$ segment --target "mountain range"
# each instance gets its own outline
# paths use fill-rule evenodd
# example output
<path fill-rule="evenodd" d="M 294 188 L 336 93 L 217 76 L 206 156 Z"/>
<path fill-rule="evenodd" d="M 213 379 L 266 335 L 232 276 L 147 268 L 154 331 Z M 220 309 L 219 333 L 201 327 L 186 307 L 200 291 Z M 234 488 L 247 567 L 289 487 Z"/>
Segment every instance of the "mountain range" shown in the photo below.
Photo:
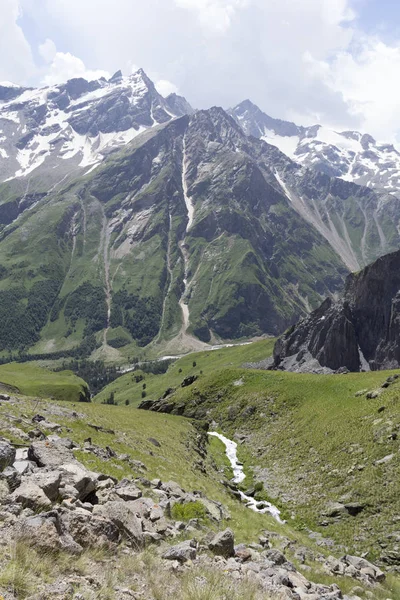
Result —
<path fill-rule="evenodd" d="M 396 169 L 397 151 L 355 132 L 334 133 L 318 126 L 306 128 L 270 118 L 248 101 L 229 111 L 218 108 L 194 111 L 185 99 L 176 95 L 162 97 L 142 69 L 126 78 L 118 71 L 111 79 L 94 81 L 78 79 L 40 90 L 0 84 L 0 351 L 29 351 L 35 355 L 87 355 L 96 349 L 116 362 L 146 345 L 183 350 L 231 339 L 279 333 L 319 304 L 322 298 L 339 293 L 347 274 L 400 246 Z"/>

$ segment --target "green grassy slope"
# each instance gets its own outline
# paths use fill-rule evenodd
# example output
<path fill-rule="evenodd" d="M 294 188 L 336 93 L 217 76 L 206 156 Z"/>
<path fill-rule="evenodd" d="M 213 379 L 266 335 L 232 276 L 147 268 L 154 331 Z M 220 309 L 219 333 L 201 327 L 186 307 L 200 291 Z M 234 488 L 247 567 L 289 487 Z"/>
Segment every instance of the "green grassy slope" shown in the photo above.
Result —
<path fill-rule="evenodd" d="M 41 368 L 31 363 L 17 364 L 19 363 L 9 363 L 0 366 L 0 387 L 14 389 L 25 395 L 34 396 L 41 398 L 53 398 L 58 400 L 75 401 L 79 401 L 81 397 L 85 398 L 88 393 L 87 384 L 80 378 L 70 371 L 64 371 L 55 373 L 46 369 Z"/>
<path fill-rule="evenodd" d="M 143 374 L 144 379 L 137 384 L 134 377 L 143 373 L 139 371 L 131 372 L 122 376 L 107 386 L 94 398 L 94 402 L 104 402 L 113 392 L 115 401 L 119 404 L 123 404 L 127 399 L 132 406 L 137 406 L 142 399 L 143 384 L 146 384 L 146 398 L 157 399 L 169 388 L 175 388 L 179 386 L 185 377 L 194 374 L 199 376 L 202 370 L 202 377 L 207 377 L 214 372 L 229 367 L 238 367 L 247 362 L 254 362 L 259 361 L 271 355 L 275 339 L 271 338 L 247 345 L 239 345 L 228 348 L 224 348 L 217 350 L 194 353 L 188 355 L 173 363 L 166 374 L 162 375 Z"/>
<path fill-rule="evenodd" d="M 368 552 L 367 559 L 375 560 L 392 547 L 397 524 L 396 516 L 400 510 L 398 473 L 400 454 L 396 433 L 400 428 L 400 414 L 398 408 L 400 385 L 397 380 L 376 399 L 367 399 L 365 394 L 356 396 L 357 391 L 377 389 L 390 374 L 381 372 L 325 376 L 246 370 L 239 365 L 264 358 L 272 348 L 273 340 L 266 340 L 250 345 L 194 354 L 180 359 L 163 376 L 148 376 L 147 382 L 154 392 L 180 382 L 185 375 L 195 372 L 200 376 L 191 386 L 178 389 L 167 399 L 195 421 L 179 416 L 145 411 L 129 407 L 79 403 L 76 417 L 67 404 L 21 397 L 18 404 L 3 403 L 0 407 L 0 434 L 19 442 L 13 427 L 11 435 L 8 429 L 23 414 L 18 426 L 27 432 L 32 428 L 31 417 L 38 411 L 67 429 L 66 435 L 82 445 L 86 437 L 102 448 L 110 446 L 117 455 L 105 461 L 93 454 L 77 450 L 77 457 L 89 468 L 120 478 L 142 476 L 176 481 L 187 490 L 200 489 L 210 498 L 221 501 L 228 509 L 232 518 L 228 523 L 235 531 L 237 541 L 255 541 L 263 529 L 275 531 L 301 544 L 327 554 Z M 220 481 L 232 475 L 221 443 L 213 437 L 206 445 L 207 455 L 199 453 L 199 428 L 196 421 L 204 418 L 216 421 L 218 429 L 229 437 L 244 436 L 238 448 L 239 458 L 243 461 L 247 477 L 243 485 L 245 489 L 257 481 L 264 481 L 265 496 L 281 507 L 288 523 L 282 526 L 266 515 L 258 515 L 247 509 L 231 496 Z M 45 384 L 51 396 L 63 389 L 72 376 L 68 372 L 48 373 L 36 366 L 11 364 L 0 367 L 0 381 L 19 388 L 31 397 L 45 393 Z M 343 516 L 337 521 L 322 515 L 329 501 L 359 502 L 366 507 L 357 517 Z M 335 541 L 334 548 L 319 547 L 309 536 L 310 528 Z M 377 592 L 376 598 L 396 597 L 397 581 L 389 576 L 387 589 Z M 322 583 L 330 580 L 313 563 L 306 576 Z M 124 454 L 144 464 L 146 471 L 118 457 Z M 354 581 L 335 580 L 345 592 L 354 587 Z M 393 453 L 390 462 L 380 464 L 375 462 Z M 97 431 L 88 424 L 94 424 L 114 432 Z M 130 374 L 111 384 L 121 384 Z M 149 439 L 155 438 L 161 446 L 156 446 Z"/>
<path fill-rule="evenodd" d="M 400 510 L 400 483 L 397 476 L 400 465 L 400 443 L 397 435 L 400 430 L 400 384 L 397 380 L 388 390 L 380 387 L 393 372 L 382 372 L 321 376 L 280 372 L 263 372 L 231 368 L 201 377 L 189 388 L 179 389 L 166 402 L 175 404 L 175 412 L 192 418 L 214 420 L 218 423 L 221 431 L 231 437 L 236 433 L 245 435 L 245 444 L 240 446 L 241 458 L 253 471 L 255 479 L 263 482 L 268 494 L 283 504 L 298 524 L 313 528 L 318 528 L 341 544 L 349 545 L 355 553 L 368 550 L 373 560 L 384 554 L 386 546 L 396 552 L 390 537 L 398 530 L 397 515 Z M 325 516 L 329 503 L 338 501 L 345 503 L 357 502 L 365 508 L 356 516 L 343 515 L 337 519 Z M 367 399 L 366 394 L 356 395 L 360 391 L 380 389 L 376 399 Z"/>

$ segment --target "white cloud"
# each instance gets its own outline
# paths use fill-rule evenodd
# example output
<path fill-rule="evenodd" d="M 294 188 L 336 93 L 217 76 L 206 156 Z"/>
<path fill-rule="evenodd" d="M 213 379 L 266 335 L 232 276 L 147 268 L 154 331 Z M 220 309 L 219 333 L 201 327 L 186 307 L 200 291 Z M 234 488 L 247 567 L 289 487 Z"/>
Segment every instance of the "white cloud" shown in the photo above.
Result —
<path fill-rule="evenodd" d="M 57 51 L 56 45 L 55 44 L 51 39 L 47 38 L 44 43 L 40 44 L 38 49 L 40 55 L 46 63 L 51 63 L 54 59 L 56 55 Z"/>
<path fill-rule="evenodd" d="M 43 85 L 52 85 L 63 82 L 76 77 L 82 77 L 88 80 L 98 79 L 103 76 L 109 78 L 111 74 L 102 70 L 91 70 L 86 68 L 84 62 L 79 58 L 68 52 L 58 52 L 56 46 L 52 40 L 48 39 L 39 46 L 39 52 L 46 62 L 50 63 L 42 80 Z"/>
<path fill-rule="evenodd" d="M 225 33 L 229 28 L 237 10 L 247 5 L 248 0 L 175 0 L 175 4 L 179 7 L 189 10 L 195 13 L 201 23 L 207 31 L 214 33 Z"/>
<path fill-rule="evenodd" d="M 34 63 L 30 46 L 26 39 L 24 34 L 17 22 L 20 15 L 20 8 L 18 0 L 1 0 L 0 33 L 0 74 L 0 80 L 8 80 L 23 84 L 27 84 L 35 69 Z"/>
<path fill-rule="evenodd" d="M 400 139 L 400 81 L 397 75 L 400 71 L 400 42 L 393 45 L 387 45 L 375 37 L 369 37 L 361 36 L 351 52 L 347 51 L 339 53 L 333 62 L 329 64 L 325 62 L 314 63 L 313 68 L 320 71 L 321 76 L 332 89 L 340 89 L 352 114 L 362 116 L 364 129 L 381 139 Z"/>
<path fill-rule="evenodd" d="M 31 26 L 35 26 L 44 42 L 38 50 L 47 64 L 41 74 L 33 69 L 29 47 L 23 37 L 19 50 L 20 66 L 10 63 L 10 69 L 0 69 L 0 77 L 22 81 L 26 72 L 36 73 L 36 81 L 51 83 L 75 76 L 98 77 L 101 71 L 88 71 L 86 65 L 112 73 L 121 68 L 126 73 L 130 73 L 133 65 L 143 67 L 158 82 L 158 86 L 165 94 L 176 86 L 193 105 L 201 108 L 217 104 L 227 108 L 248 97 L 273 116 L 311 123 L 320 120 L 338 128 L 368 128 L 378 137 L 387 137 L 395 129 L 400 131 L 400 120 L 397 116 L 397 107 L 400 102 L 400 91 L 396 78 L 400 65 L 400 44 L 389 46 L 376 38 L 363 36 L 356 29 L 357 20 L 352 8 L 353 0 L 200 0 L 113 0 L 112 6 L 108 0 L 21 0 L 29 17 Z M 14 21 L 7 27 L 14 32 L 14 48 L 18 31 L 15 14 L 16 0 L 1 0 L 7 7 L 14 6 Z M 0 36 L 4 56 L 12 56 Z M 64 52 L 56 51 L 62 40 Z"/>
<path fill-rule="evenodd" d="M 178 95 L 179 91 L 176 85 L 170 81 L 161 79 L 155 82 L 155 86 L 157 90 L 162 96 L 167 97 L 169 94 L 174 93 Z"/>

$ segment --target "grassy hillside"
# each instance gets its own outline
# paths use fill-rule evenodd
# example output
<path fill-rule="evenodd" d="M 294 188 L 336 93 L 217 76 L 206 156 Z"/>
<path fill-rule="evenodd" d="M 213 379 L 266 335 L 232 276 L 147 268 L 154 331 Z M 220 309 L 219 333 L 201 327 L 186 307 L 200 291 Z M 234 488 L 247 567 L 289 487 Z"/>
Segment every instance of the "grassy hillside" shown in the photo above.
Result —
<path fill-rule="evenodd" d="M 400 509 L 400 483 L 397 476 L 400 465 L 399 439 L 400 423 L 400 384 L 398 379 L 388 388 L 380 387 L 393 372 L 382 372 L 321 376 L 280 372 L 255 371 L 231 368 L 201 376 L 191 387 L 179 389 L 164 402 L 175 404 L 174 412 L 193 418 L 217 421 L 221 431 L 229 436 L 240 435 L 245 442 L 240 446 L 241 458 L 253 473 L 255 480 L 263 482 L 268 495 L 282 504 L 298 526 L 315 528 L 356 552 L 368 551 L 371 558 L 388 557 L 386 561 L 396 564 L 400 557 L 396 543 L 398 526 L 397 519 Z M 338 516 L 330 515 L 331 503 L 359 505 L 359 514 L 353 517 L 340 508 Z M 367 399 L 366 392 L 378 390 L 378 397 Z"/>
<path fill-rule="evenodd" d="M 0 404 L 0 434 L 20 443 L 15 424 L 27 433 L 32 427 L 31 418 L 36 411 L 63 426 L 63 433 L 82 446 L 75 454 L 88 468 L 117 477 L 142 477 L 176 481 L 187 490 L 201 490 L 210 498 L 223 502 L 232 518 L 219 527 L 232 526 L 237 541 L 255 541 L 264 529 L 284 535 L 290 541 L 324 555 L 368 551 L 368 559 L 376 558 L 379 539 L 393 533 L 396 527 L 393 518 L 399 511 L 398 454 L 398 439 L 388 440 L 388 422 L 394 432 L 400 425 L 396 399 L 400 396 L 400 384 L 395 383 L 376 399 L 367 400 L 365 396 L 354 396 L 359 389 L 374 388 L 390 374 L 372 373 L 325 377 L 277 372 L 251 371 L 236 367 L 246 359 L 258 360 L 271 342 L 263 341 L 253 345 L 188 356 L 172 366 L 167 374 L 160 376 L 160 387 L 171 382 L 180 368 L 189 370 L 194 358 L 204 372 L 192 386 L 179 389 L 172 397 L 194 421 L 182 417 L 139 410 L 129 407 L 82 403 L 72 411 L 66 403 L 41 400 L 32 404 L 31 398 L 20 397 L 17 404 Z M 204 435 L 195 420 L 205 417 L 217 420 L 219 430 L 229 436 L 242 435 L 245 442 L 239 446 L 239 457 L 244 461 L 247 477 L 243 485 L 248 488 L 255 480 L 262 480 L 268 497 L 275 496 L 283 509 L 289 524 L 279 524 L 267 515 L 253 513 L 232 497 L 220 480 L 232 477 L 222 444 L 213 437 L 203 446 Z M 363 502 L 367 508 L 356 517 L 343 517 L 331 524 L 322 526 L 320 512 L 329 500 L 336 500 L 346 492 L 352 492 L 351 500 Z M 0 369 L 0 380 L 7 378 L 8 382 L 26 390 L 35 388 L 41 369 L 27 365 L 6 365 Z M 290 557 L 308 578 L 325 583 L 336 582 L 346 594 L 355 586 L 354 580 L 327 576 L 314 560 L 301 566 L 288 549 Z M 396 578 L 389 575 L 385 589 L 373 591 L 377 599 L 398 598 L 399 588 Z M 110 447 L 116 454 L 105 460 L 83 449 L 83 441 L 89 437 L 100 448 Z M 69 373 L 53 373 L 48 377 L 61 388 Z M 375 466 L 374 462 L 390 452 L 396 455 L 386 464 Z M 333 540 L 333 547 L 321 544 L 322 537 Z M 353 463 L 365 465 L 364 469 L 352 468 Z M 386 410 L 377 413 L 382 405 Z"/>
<path fill-rule="evenodd" d="M 271 355 L 275 339 L 271 338 L 247 345 L 230 347 L 217 350 L 194 353 L 188 355 L 171 364 L 167 372 L 163 375 L 146 374 L 141 371 L 130 372 L 116 380 L 105 388 L 94 398 L 94 402 L 105 402 L 113 392 L 115 403 L 124 404 L 127 400 L 132 406 L 136 406 L 142 401 L 142 392 L 146 391 L 146 398 L 157 399 L 169 388 L 177 388 L 186 376 L 193 375 L 207 377 L 216 371 L 234 367 L 240 367 L 243 363 L 260 361 Z M 143 380 L 136 383 L 135 377 L 143 375 Z"/>
<path fill-rule="evenodd" d="M 36 396 L 40 398 L 50 398 L 75 402 L 87 397 L 88 392 L 87 385 L 83 380 L 70 371 L 64 371 L 56 373 L 37 366 L 31 363 L 9 363 L 0 366 L 0 388 L 15 390 L 25 395 L 32 396 Z"/>

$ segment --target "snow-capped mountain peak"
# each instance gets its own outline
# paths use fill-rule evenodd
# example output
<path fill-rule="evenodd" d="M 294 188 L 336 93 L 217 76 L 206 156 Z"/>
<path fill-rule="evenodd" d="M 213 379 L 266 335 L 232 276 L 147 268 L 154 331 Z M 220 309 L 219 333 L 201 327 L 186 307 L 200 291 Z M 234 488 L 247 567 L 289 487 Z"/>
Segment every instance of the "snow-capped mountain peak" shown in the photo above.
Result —
<path fill-rule="evenodd" d="M 0 181 L 29 176 L 39 167 L 45 163 L 51 173 L 51 181 L 59 175 L 64 177 L 69 171 L 81 168 L 95 168 L 107 153 L 129 142 L 142 131 L 193 111 L 185 99 L 175 95 L 165 98 L 158 93 L 153 83 L 143 70 L 139 70 L 129 76 L 124 76 L 119 70 L 108 80 L 103 77 L 97 80 L 88 81 L 82 78 L 71 79 L 65 83 L 37 89 L 25 88 L 9 84 L 0 86 Z"/>
<path fill-rule="evenodd" d="M 285 154 L 299 164 L 357 184 L 388 192 L 400 192 L 400 154 L 392 144 L 378 143 L 372 136 L 355 131 L 338 131 L 319 125 L 304 127 L 290 122 L 272 118 L 263 112 L 249 100 L 245 100 L 230 111 L 234 117 L 248 135 L 256 136 L 277 147 Z"/>

